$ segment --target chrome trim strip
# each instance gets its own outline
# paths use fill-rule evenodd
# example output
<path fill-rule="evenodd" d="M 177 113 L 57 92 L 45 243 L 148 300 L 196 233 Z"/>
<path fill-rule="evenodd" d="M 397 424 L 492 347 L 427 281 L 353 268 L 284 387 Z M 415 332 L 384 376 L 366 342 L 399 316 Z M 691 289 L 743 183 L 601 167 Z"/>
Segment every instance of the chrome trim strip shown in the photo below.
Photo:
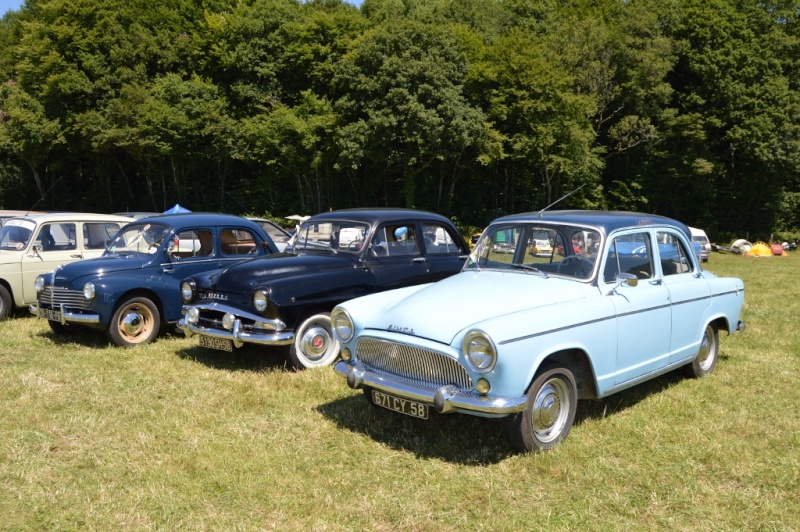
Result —
<path fill-rule="evenodd" d="M 525 410 L 528 403 L 527 396 L 513 397 L 490 397 L 467 393 L 451 385 L 443 386 L 436 390 L 420 387 L 409 383 L 396 380 L 389 375 L 375 372 L 361 364 L 348 362 L 341 360 L 334 365 L 334 371 L 345 377 L 349 386 L 354 389 L 360 389 L 364 387 L 373 388 L 403 398 L 423 403 L 434 407 L 438 413 L 445 414 L 457 412 L 466 413 L 476 413 L 501 416 L 511 414 Z"/>

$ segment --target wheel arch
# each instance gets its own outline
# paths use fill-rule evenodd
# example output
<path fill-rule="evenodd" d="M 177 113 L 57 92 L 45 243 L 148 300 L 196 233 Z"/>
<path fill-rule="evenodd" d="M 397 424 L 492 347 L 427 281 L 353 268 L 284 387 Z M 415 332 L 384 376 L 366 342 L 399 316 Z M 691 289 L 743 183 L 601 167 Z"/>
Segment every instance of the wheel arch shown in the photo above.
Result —
<path fill-rule="evenodd" d="M 577 348 L 571 348 L 554 352 L 546 356 L 539 365 L 531 381 L 531 384 L 541 372 L 546 370 L 549 365 L 556 364 L 562 365 L 572 371 L 577 387 L 577 396 L 579 400 L 584 399 L 596 399 L 598 395 L 595 374 L 591 361 L 588 355 L 584 350 Z"/>
<path fill-rule="evenodd" d="M 136 287 L 120 294 L 116 299 L 112 308 L 108 319 L 111 320 L 111 318 L 123 302 L 135 297 L 143 297 L 148 299 L 154 303 L 159 313 L 161 323 L 165 323 L 164 305 L 159 295 L 155 291 L 140 287 Z"/>

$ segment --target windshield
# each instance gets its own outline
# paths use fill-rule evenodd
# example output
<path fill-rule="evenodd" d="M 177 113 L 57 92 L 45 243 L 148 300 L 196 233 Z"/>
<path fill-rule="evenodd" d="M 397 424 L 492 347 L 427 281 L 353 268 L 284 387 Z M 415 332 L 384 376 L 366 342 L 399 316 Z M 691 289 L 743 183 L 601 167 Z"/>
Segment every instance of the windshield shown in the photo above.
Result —
<path fill-rule="evenodd" d="M 301 226 L 289 242 L 289 246 L 296 251 L 305 250 L 319 250 L 333 252 L 359 253 L 369 236 L 370 226 L 362 222 L 338 221 L 321 221 L 308 221 Z"/>
<path fill-rule="evenodd" d="M 469 258 L 464 270 L 496 269 L 517 271 L 522 273 L 533 272 L 586 280 L 592 278 L 594 271 L 601 240 L 600 234 L 592 228 L 571 226 L 525 223 L 490 226 L 483 234 Z"/>
<path fill-rule="evenodd" d="M 170 230 L 169 226 L 162 224 L 143 223 L 141 224 L 131 224 L 123 228 L 110 243 L 104 254 L 144 253 L 149 254 L 155 253 Z"/>
<path fill-rule="evenodd" d="M 19 219 L 8 219 L 0 230 L 0 249 L 5 250 L 9 250 L 20 251 L 26 249 L 36 224 L 30 221 Z"/>

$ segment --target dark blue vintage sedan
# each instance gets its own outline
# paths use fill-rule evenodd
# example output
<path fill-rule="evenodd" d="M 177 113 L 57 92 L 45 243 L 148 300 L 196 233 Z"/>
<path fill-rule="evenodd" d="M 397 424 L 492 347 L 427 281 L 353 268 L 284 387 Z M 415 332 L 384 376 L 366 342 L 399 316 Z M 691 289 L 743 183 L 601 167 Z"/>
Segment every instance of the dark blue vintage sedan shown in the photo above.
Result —
<path fill-rule="evenodd" d="M 317 214 L 302 224 L 283 253 L 231 266 L 219 272 L 212 272 L 187 279 L 181 286 L 186 307 L 185 316 L 177 325 L 189 336 L 198 335 L 202 346 L 229 351 L 246 343 L 288 347 L 289 360 L 296 369 L 332 364 L 339 352 L 339 346 L 331 331 L 330 312 L 335 305 L 352 298 L 385 290 L 438 281 L 459 272 L 466 261 L 468 247 L 451 221 L 440 215 L 411 209 L 352 209 Z"/>
<path fill-rule="evenodd" d="M 252 221 L 233 215 L 192 213 L 148 217 L 124 226 L 110 243 L 101 257 L 63 265 L 51 273 L 36 278 L 37 302 L 30 307 L 32 313 L 47 320 L 53 330 L 59 333 L 68 333 L 84 327 L 106 330 L 111 340 L 119 346 L 131 346 L 150 342 L 157 336 L 162 324 L 177 322 L 181 316 L 182 303 L 179 285 L 184 278 L 210 270 L 216 270 L 244 260 L 277 253 L 277 248 L 260 226 Z"/>

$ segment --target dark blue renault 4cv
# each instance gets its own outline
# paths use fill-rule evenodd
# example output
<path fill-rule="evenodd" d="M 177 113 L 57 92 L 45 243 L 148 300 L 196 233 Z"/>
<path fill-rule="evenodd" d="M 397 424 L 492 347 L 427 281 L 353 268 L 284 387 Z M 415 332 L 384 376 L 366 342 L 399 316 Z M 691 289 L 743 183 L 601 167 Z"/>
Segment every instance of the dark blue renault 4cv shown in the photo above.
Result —
<path fill-rule="evenodd" d="M 277 248 L 259 225 L 244 218 L 225 214 L 191 213 L 149 217 L 124 226 L 110 243 L 101 257 L 62 265 L 53 272 L 36 278 L 37 302 L 30 307 L 32 313 L 46 320 L 56 333 L 68 333 L 84 328 L 104 329 L 117 346 L 131 346 L 151 342 L 158 334 L 163 324 L 175 324 L 180 318 L 182 303 L 179 285 L 182 279 L 205 271 L 219 269 L 244 260 L 277 253 Z"/>

